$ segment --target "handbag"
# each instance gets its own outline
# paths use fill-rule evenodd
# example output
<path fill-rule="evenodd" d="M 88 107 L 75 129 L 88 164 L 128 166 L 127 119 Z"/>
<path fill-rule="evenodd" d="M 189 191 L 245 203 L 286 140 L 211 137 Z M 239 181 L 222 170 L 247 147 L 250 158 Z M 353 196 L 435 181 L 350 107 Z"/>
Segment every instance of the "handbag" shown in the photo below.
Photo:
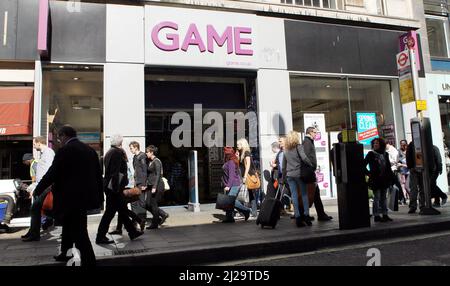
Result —
<path fill-rule="evenodd" d="M 164 191 L 166 191 L 170 190 L 170 186 L 167 179 L 164 177 L 162 177 L 162 179 L 164 186 Z"/>
<path fill-rule="evenodd" d="M 46 196 L 43 202 L 42 209 L 42 210 L 47 211 L 51 211 L 53 208 L 53 194 L 51 190 Z"/>
<path fill-rule="evenodd" d="M 227 210 L 233 210 L 234 208 L 236 197 L 234 196 L 230 196 L 226 194 L 218 193 L 218 194 L 216 202 L 216 209 Z"/>
<path fill-rule="evenodd" d="M 246 185 L 247 189 L 251 190 L 258 189 L 261 187 L 261 182 L 259 176 L 259 174 L 256 170 L 255 173 L 251 175 L 252 174 L 247 174 L 245 185 Z M 254 164 L 252 159 L 251 164 L 254 170 Z"/>
<path fill-rule="evenodd" d="M 134 188 L 126 188 L 123 192 L 124 197 L 130 202 L 138 201 L 139 200 L 142 193 L 142 192 L 141 188 L 137 187 L 132 187 Z"/>
<path fill-rule="evenodd" d="M 250 201 L 249 196 L 249 192 L 247 187 L 245 186 L 247 185 L 242 185 L 236 198 L 236 200 L 240 201 L 241 202 L 248 203 Z"/>
<path fill-rule="evenodd" d="M 313 203 L 314 203 L 315 192 L 318 191 L 320 192 L 321 191 L 316 189 L 318 188 L 317 184 L 313 183 L 309 184 L 307 184 L 307 194 L 308 198 L 309 208 L 311 208 Z M 300 189 L 297 190 L 298 194 L 298 198 L 299 208 L 302 209 L 303 209 L 303 205 L 302 194 Z"/>
<path fill-rule="evenodd" d="M 297 146 L 296 150 L 301 162 L 300 167 L 300 177 L 303 182 L 308 184 L 309 183 L 315 183 L 316 181 L 316 177 L 315 170 L 311 163 L 309 159 L 304 152 L 303 146 L 301 144 L 300 147 L 300 153 Z"/>
<path fill-rule="evenodd" d="M 398 203 L 399 191 L 397 186 L 393 185 L 394 186 L 390 186 L 388 190 L 388 208 L 392 211 L 398 211 Z"/>

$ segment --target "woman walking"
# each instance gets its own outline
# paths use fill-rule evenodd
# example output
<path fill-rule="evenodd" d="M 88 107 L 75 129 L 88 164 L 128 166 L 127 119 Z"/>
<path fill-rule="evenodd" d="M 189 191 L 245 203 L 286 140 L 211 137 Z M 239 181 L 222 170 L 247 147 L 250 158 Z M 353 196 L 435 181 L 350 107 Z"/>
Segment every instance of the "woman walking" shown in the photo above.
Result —
<path fill-rule="evenodd" d="M 240 155 L 239 162 L 240 160 L 240 168 L 243 184 L 246 184 L 249 175 L 253 176 L 254 175 L 258 175 L 252 159 L 250 147 L 248 141 L 243 138 L 237 141 L 237 148 Z M 253 217 L 257 217 L 257 193 L 258 189 L 248 189 L 252 212 L 251 213 Z"/>
<path fill-rule="evenodd" d="M 169 215 L 161 209 L 160 209 L 158 205 L 163 195 L 164 189 L 164 184 L 162 179 L 163 173 L 163 169 L 162 162 L 156 156 L 158 148 L 153 145 L 151 145 L 146 148 L 146 153 L 147 157 L 150 161 L 149 165 L 148 170 L 146 201 L 146 208 L 152 213 L 153 217 L 151 225 L 145 229 L 157 229 L 159 224 L 160 224 L 167 219 Z"/>
<path fill-rule="evenodd" d="M 241 184 L 241 180 L 239 168 L 239 160 L 235 153 L 234 149 L 231 147 L 224 147 L 224 164 L 222 168 L 223 172 L 222 183 L 223 183 L 225 192 L 227 192 L 229 196 L 233 196 L 237 197 L 240 190 Z M 251 209 L 245 207 L 239 200 L 235 200 L 235 209 L 244 215 L 245 221 L 249 219 Z M 233 215 L 233 210 L 226 210 L 226 219 L 222 222 L 227 223 L 231 223 L 235 222 Z"/>
<path fill-rule="evenodd" d="M 305 182 L 303 182 L 300 176 L 300 169 L 302 162 L 302 158 L 301 153 L 305 153 L 300 144 L 299 134 L 294 131 L 290 131 L 286 137 L 283 161 L 282 165 L 283 167 L 283 183 L 288 183 L 291 192 L 296 222 L 297 227 L 302 227 L 306 225 L 311 226 L 311 218 L 309 215 L 309 204 L 307 192 L 307 186 Z M 301 194 L 303 205 L 303 212 L 300 211 L 298 196 Z M 306 154 L 302 156 L 306 158 Z"/>
<path fill-rule="evenodd" d="M 376 138 L 371 141 L 372 150 L 366 156 L 364 160 L 365 171 L 369 178 L 369 186 L 373 191 L 374 195 L 373 204 L 373 213 L 375 222 L 388 222 L 393 220 L 388 216 L 387 203 L 387 192 L 393 181 L 394 175 L 392 171 L 389 159 L 389 156 L 386 151 L 386 142 L 381 138 Z M 365 167 L 369 164 L 370 171 Z M 384 215 L 380 218 L 380 214 Z"/>

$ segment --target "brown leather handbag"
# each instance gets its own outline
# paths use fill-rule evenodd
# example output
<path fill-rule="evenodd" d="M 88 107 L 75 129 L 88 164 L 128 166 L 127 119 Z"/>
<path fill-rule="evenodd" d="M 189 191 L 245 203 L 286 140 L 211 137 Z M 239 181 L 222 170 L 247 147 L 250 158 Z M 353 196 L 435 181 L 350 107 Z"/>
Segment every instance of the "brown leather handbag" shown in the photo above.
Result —
<path fill-rule="evenodd" d="M 130 188 L 124 189 L 123 194 L 127 200 L 127 201 L 131 202 L 138 201 L 140 196 L 142 193 L 142 192 L 141 188 L 137 187 L 132 187 L 134 188 Z"/>
<path fill-rule="evenodd" d="M 261 184 L 258 172 L 257 172 L 253 175 L 247 174 L 246 183 L 246 187 L 250 190 L 259 189 L 261 185 Z"/>
<path fill-rule="evenodd" d="M 315 183 L 310 183 L 312 184 L 307 184 L 307 192 L 308 198 L 309 208 L 311 208 L 313 203 L 314 203 L 314 199 L 316 190 L 318 187 Z M 303 204 L 301 191 L 298 188 L 297 193 L 298 191 L 298 197 L 299 207 L 302 211 L 303 209 Z"/>

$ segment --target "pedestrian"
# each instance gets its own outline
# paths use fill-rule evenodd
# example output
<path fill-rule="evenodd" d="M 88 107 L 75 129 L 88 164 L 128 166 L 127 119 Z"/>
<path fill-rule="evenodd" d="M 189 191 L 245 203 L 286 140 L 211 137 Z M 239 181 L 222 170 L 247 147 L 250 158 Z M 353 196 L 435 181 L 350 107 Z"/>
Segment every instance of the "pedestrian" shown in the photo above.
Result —
<path fill-rule="evenodd" d="M 443 171 L 442 158 L 440 154 L 440 152 L 437 146 L 433 145 L 433 159 L 430 170 L 430 181 L 431 197 L 435 199 L 434 200 L 433 207 L 439 207 L 441 206 L 440 199 L 442 199 L 442 205 L 445 205 L 447 201 L 447 196 L 437 185 L 437 179 L 442 172 Z"/>
<path fill-rule="evenodd" d="M 422 173 L 418 170 L 416 170 L 416 159 L 414 142 L 412 140 L 407 147 L 406 156 L 407 166 L 410 172 L 409 177 L 410 199 L 409 205 L 409 209 L 408 213 L 411 214 L 415 213 L 417 209 L 417 201 L 419 198 L 419 208 L 421 212 L 425 206 L 425 198 L 424 194 Z"/>
<path fill-rule="evenodd" d="M 369 176 L 369 185 L 374 194 L 373 205 L 374 222 L 388 222 L 393 220 L 388 216 L 387 201 L 387 192 L 389 188 L 393 183 L 393 179 L 394 175 L 392 171 L 389 159 L 389 156 L 386 151 L 386 142 L 381 138 L 376 138 L 371 141 L 372 150 L 367 154 L 364 160 L 365 173 Z M 369 164 L 370 171 L 365 167 Z M 381 213 L 383 217 L 379 217 Z"/>
<path fill-rule="evenodd" d="M 315 127 L 308 127 L 305 133 L 306 133 L 303 141 L 304 151 L 306 155 L 312 164 L 313 169 L 316 170 L 317 168 L 317 162 L 316 151 L 314 141 L 315 141 L 315 137 L 318 131 Z M 328 221 L 333 218 L 327 214 L 324 209 L 323 203 L 321 199 L 319 187 L 317 183 L 311 183 L 314 184 L 314 205 L 318 217 L 318 221 Z"/>
<path fill-rule="evenodd" d="M 279 150 L 276 155 L 274 161 L 272 165 L 273 166 L 272 177 L 276 183 L 275 188 L 275 192 L 273 196 L 275 196 L 276 190 L 280 185 L 279 181 L 283 179 L 283 161 L 285 145 L 286 136 L 283 135 L 278 138 Z M 289 211 L 291 206 L 291 194 L 287 183 L 282 190 L 281 196 L 281 200 L 283 207 L 281 213 L 283 215 L 287 214 L 287 211 Z"/>
<path fill-rule="evenodd" d="M 251 150 L 248 141 L 244 138 L 237 140 L 237 149 L 239 152 L 240 156 L 239 160 L 240 164 L 240 170 L 243 184 L 245 184 L 249 176 L 258 176 L 254 163 L 252 159 Z M 249 193 L 249 198 L 252 212 L 251 213 L 252 217 L 257 217 L 257 203 L 258 195 L 257 193 L 259 189 L 248 189 Z"/>
<path fill-rule="evenodd" d="M 399 200 L 395 203 L 403 204 L 405 200 L 402 189 L 400 181 L 398 178 L 399 158 L 399 152 L 394 146 L 389 143 L 386 143 L 386 152 L 387 152 L 389 156 L 389 160 L 393 174 L 394 174 L 393 181 L 392 187 L 390 188 L 394 190 L 397 189 L 398 199 Z"/>
<path fill-rule="evenodd" d="M 158 157 L 157 159 L 158 149 L 155 145 L 151 145 L 146 148 L 146 153 L 147 157 L 150 161 L 148 168 L 147 186 L 146 199 L 146 208 L 150 211 L 153 216 L 151 225 L 146 228 L 149 229 L 157 229 L 169 216 L 166 212 L 161 209 L 158 205 L 163 195 L 164 189 L 164 184 L 162 179 L 163 173 L 163 164 Z"/>
<path fill-rule="evenodd" d="M 408 201 L 410 197 L 409 182 L 409 170 L 407 166 L 406 157 L 406 153 L 408 145 L 407 141 L 403 139 L 403 140 L 400 141 L 400 149 L 398 150 L 399 154 L 398 171 L 398 179 L 400 182 L 401 186 L 401 190 L 403 193 L 403 199 L 404 197 L 403 204 L 406 205 L 407 203 L 407 199 Z"/>
<path fill-rule="evenodd" d="M 134 186 L 141 189 L 142 193 L 137 201 L 131 203 L 131 211 L 128 211 L 128 216 L 131 217 L 133 222 L 139 224 L 140 230 L 143 231 L 145 227 L 146 217 L 147 211 L 145 208 L 145 192 L 147 187 L 146 183 L 147 177 L 147 158 L 144 152 L 140 151 L 140 144 L 136 141 L 132 141 L 129 145 L 130 151 L 133 155 L 134 182 Z M 120 217 L 118 217 L 118 222 L 115 231 L 108 233 L 114 235 L 122 235 L 122 227 L 123 223 Z"/>
<path fill-rule="evenodd" d="M 283 161 L 283 172 L 281 184 L 288 184 L 290 189 L 294 206 L 294 213 L 297 227 L 302 227 L 306 225 L 311 226 L 311 219 L 309 215 L 309 204 L 307 192 L 307 186 L 300 176 L 300 169 L 302 162 L 301 152 L 305 153 L 302 146 L 301 148 L 299 134 L 295 131 L 290 131 L 286 137 Z M 299 195 L 302 195 L 303 211 L 301 211 L 299 204 Z"/>
<path fill-rule="evenodd" d="M 224 187 L 224 191 L 230 196 L 237 197 L 240 191 L 242 184 L 240 172 L 239 167 L 239 159 L 235 156 L 235 150 L 231 147 L 224 147 L 224 164 L 222 167 L 223 170 L 222 183 Z M 236 199 L 235 202 L 235 209 L 243 215 L 246 222 L 250 215 L 251 209 L 243 205 L 240 201 Z M 233 215 L 234 211 L 232 210 L 226 210 L 226 219 L 221 222 L 227 223 L 231 223 L 235 222 Z"/>
<path fill-rule="evenodd" d="M 49 187 L 39 196 L 33 196 L 33 190 L 30 194 L 33 198 L 33 202 L 30 209 L 30 228 L 26 234 L 22 237 L 22 241 L 27 242 L 40 240 L 41 216 L 41 212 L 43 205 L 44 201 L 47 196 L 51 191 L 51 187 Z M 44 137 L 38 136 L 33 139 L 33 146 L 36 151 L 40 152 L 40 156 L 39 160 L 36 164 L 36 183 L 38 184 L 46 173 L 52 164 L 55 154 L 53 150 L 47 146 L 46 140 Z M 45 219 L 42 225 L 43 229 L 45 230 L 53 224 L 53 220 L 51 217 L 47 217 L 43 216 Z"/>
<path fill-rule="evenodd" d="M 110 139 L 111 143 L 111 147 L 105 155 L 104 158 L 105 169 L 104 184 L 104 190 L 106 197 L 106 208 L 99 225 L 97 233 L 96 242 L 98 244 L 109 244 L 114 243 L 114 240 L 109 240 L 106 236 L 111 222 L 117 212 L 120 220 L 124 225 L 128 233 L 130 240 L 132 240 L 142 235 L 143 231 L 137 231 L 130 218 L 131 212 L 127 207 L 127 201 L 123 194 L 123 191 L 128 184 L 128 176 L 127 157 L 125 152 L 122 148 L 123 138 L 121 135 L 112 135 Z"/>
<path fill-rule="evenodd" d="M 102 180 L 97 153 L 92 148 L 78 140 L 76 130 L 72 127 L 65 125 L 58 132 L 58 140 L 62 146 L 58 151 L 55 156 L 52 164 L 37 186 L 34 192 L 34 196 L 40 196 L 49 186 L 53 184 L 52 190 L 54 198 L 54 203 L 53 212 L 56 217 L 61 217 L 62 227 L 61 255 L 53 257 L 58 261 L 66 261 L 71 258 L 67 256 L 67 251 L 72 248 L 74 244 L 81 254 L 81 266 L 93 266 L 96 262 L 95 255 L 88 235 L 87 226 L 87 211 L 93 209 L 98 209 L 102 201 Z"/>

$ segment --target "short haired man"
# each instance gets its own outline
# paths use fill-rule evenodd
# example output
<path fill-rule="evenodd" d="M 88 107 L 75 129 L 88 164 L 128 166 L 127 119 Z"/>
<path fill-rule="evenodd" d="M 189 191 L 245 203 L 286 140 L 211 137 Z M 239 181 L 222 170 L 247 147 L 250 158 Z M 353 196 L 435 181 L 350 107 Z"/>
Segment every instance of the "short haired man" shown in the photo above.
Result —
<path fill-rule="evenodd" d="M 41 210 L 45 199 L 47 195 L 51 192 L 51 188 L 49 187 L 39 196 L 34 196 L 34 199 L 30 209 L 30 214 L 31 218 L 30 227 L 29 231 L 22 237 L 22 241 L 27 242 L 32 241 L 36 241 L 40 240 L 41 216 Z M 33 146 L 40 154 L 40 158 L 37 163 L 36 174 L 36 183 L 39 183 L 47 172 L 51 165 L 53 161 L 55 154 L 51 148 L 47 147 L 47 143 L 44 137 L 39 136 L 34 138 L 33 142 Z M 53 225 L 53 219 L 49 217 L 43 216 L 43 221 L 42 226 L 44 230 Z M 33 190 L 31 194 L 33 197 Z"/>
<path fill-rule="evenodd" d="M 306 155 L 309 159 L 313 165 L 313 168 L 316 169 L 317 167 L 317 163 L 316 152 L 314 142 L 318 130 L 314 127 L 308 127 L 306 130 L 306 134 L 303 141 L 304 150 Z M 316 184 L 314 196 L 314 204 L 319 221 L 328 221 L 332 219 L 332 217 L 327 215 L 324 210 L 323 204 L 321 200 L 320 194 L 320 190 L 317 184 Z"/>

